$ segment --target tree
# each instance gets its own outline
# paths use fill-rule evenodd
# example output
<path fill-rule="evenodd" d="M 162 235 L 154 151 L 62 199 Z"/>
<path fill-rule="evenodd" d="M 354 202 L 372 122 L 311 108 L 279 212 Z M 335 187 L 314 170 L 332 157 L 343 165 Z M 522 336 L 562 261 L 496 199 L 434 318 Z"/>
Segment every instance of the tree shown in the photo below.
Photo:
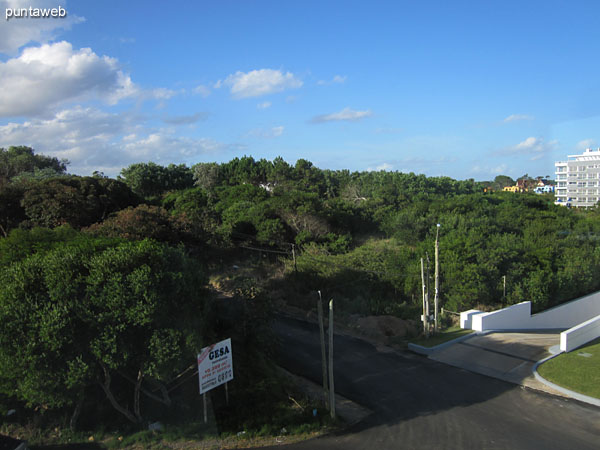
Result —
<path fill-rule="evenodd" d="M 0 148 L 0 187 L 8 182 L 14 177 L 20 174 L 27 173 L 32 173 L 38 170 L 42 170 L 45 175 L 52 174 L 64 174 L 69 163 L 67 160 L 58 160 L 58 158 L 41 155 L 36 155 L 32 148 L 24 146 L 12 146 L 7 149 Z"/>
<path fill-rule="evenodd" d="M 221 182 L 220 171 L 220 166 L 216 163 L 198 163 L 192 167 L 195 185 L 200 187 L 208 192 L 212 192 L 217 185 Z"/>
<path fill-rule="evenodd" d="M 86 226 L 104 219 L 113 212 L 138 203 L 138 199 L 125 184 L 119 181 L 105 178 L 69 176 L 65 177 L 46 179 L 38 182 L 26 183 L 23 187 L 24 192 L 21 205 L 29 219 L 29 224 L 35 226 L 53 227 L 65 224 L 78 228 Z"/>
<path fill-rule="evenodd" d="M 157 197 L 168 191 L 190 188 L 194 186 L 194 179 L 192 170 L 188 168 L 183 164 L 179 165 L 170 164 L 167 168 L 149 161 L 149 163 L 137 163 L 129 166 L 121 171 L 120 176 L 126 185 L 130 187 L 132 191 L 141 196 L 147 198 Z"/>
<path fill-rule="evenodd" d="M 17 226 L 26 219 L 25 211 L 21 204 L 22 199 L 25 191 L 24 187 L 16 184 L 7 184 L 3 185 L 0 185 L 0 234 L 5 237 L 8 235 L 9 231 Z"/>
<path fill-rule="evenodd" d="M 196 264 L 181 251 L 149 240 L 108 245 L 104 243 L 92 245 L 66 245 L 45 253 L 36 253 L 6 267 L 0 274 L 0 351 L 0 392 L 15 397 L 31 407 L 42 406 L 49 409 L 72 408 L 75 421 L 81 409 L 81 398 L 94 392 L 92 386 L 100 386 L 105 397 L 116 410 L 133 423 L 142 424 L 144 399 L 169 405 L 171 401 L 164 385 L 190 364 L 196 351 L 201 348 L 207 329 L 206 310 L 202 295 L 202 287 L 206 281 Z"/>
<path fill-rule="evenodd" d="M 141 240 L 146 238 L 150 238 L 165 242 L 177 243 L 181 241 L 185 234 L 187 226 L 187 222 L 184 217 L 169 214 L 164 208 L 150 205 L 143 204 L 136 207 L 130 207 L 119 211 L 102 222 L 97 223 L 90 226 L 85 231 L 95 235 L 109 237 L 118 237 L 130 240 Z"/>
<path fill-rule="evenodd" d="M 493 187 L 497 190 L 502 190 L 504 187 L 513 186 L 515 185 L 515 181 L 510 177 L 505 175 L 499 175 L 495 177 Z"/>

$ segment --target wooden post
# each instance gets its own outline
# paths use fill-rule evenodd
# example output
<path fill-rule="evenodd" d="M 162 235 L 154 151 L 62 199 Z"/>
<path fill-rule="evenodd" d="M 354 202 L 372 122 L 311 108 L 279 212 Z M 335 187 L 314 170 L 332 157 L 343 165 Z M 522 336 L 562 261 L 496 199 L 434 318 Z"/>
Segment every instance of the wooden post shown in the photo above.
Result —
<path fill-rule="evenodd" d="M 226 406 L 229 406 L 229 401 L 228 386 L 228 382 L 226 382 L 225 385 L 225 392 L 226 402 Z"/>
<path fill-rule="evenodd" d="M 331 418 L 335 420 L 335 394 L 334 383 L 333 360 L 333 300 L 330 300 L 329 307 L 329 384 L 330 406 L 330 410 Z"/>
<path fill-rule="evenodd" d="M 324 321 L 323 314 L 322 299 L 320 290 L 318 291 L 319 299 L 317 305 L 319 325 L 320 331 L 320 336 L 322 368 L 323 386 L 325 402 L 326 407 L 329 408 L 328 390 L 327 373 L 327 362 L 325 342 Z"/>
<path fill-rule="evenodd" d="M 207 408 L 207 404 L 206 393 L 203 393 L 203 402 L 204 418 L 204 422 L 206 425 L 208 421 Z"/>
<path fill-rule="evenodd" d="M 424 270 L 424 263 L 423 258 L 420 259 L 421 267 L 422 293 L 423 305 L 423 314 L 422 316 L 424 333 L 427 338 L 429 337 L 428 323 L 428 319 L 427 315 L 428 313 L 426 293 L 426 288 Z"/>
<path fill-rule="evenodd" d="M 292 244 L 292 252 L 294 267 L 294 272 L 297 273 L 297 266 L 296 259 L 295 248 L 295 244 Z"/>
<path fill-rule="evenodd" d="M 435 291 L 434 306 L 435 310 L 434 315 L 434 330 L 436 334 L 439 329 L 438 317 L 439 297 L 439 243 L 438 241 L 440 224 L 437 224 L 436 232 L 435 249 Z"/>

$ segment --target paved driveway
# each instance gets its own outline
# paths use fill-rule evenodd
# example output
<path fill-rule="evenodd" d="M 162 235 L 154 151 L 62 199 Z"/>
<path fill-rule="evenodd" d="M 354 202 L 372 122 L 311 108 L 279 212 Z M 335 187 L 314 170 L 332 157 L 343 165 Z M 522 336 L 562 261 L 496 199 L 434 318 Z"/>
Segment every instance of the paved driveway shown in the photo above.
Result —
<path fill-rule="evenodd" d="M 285 447 L 289 449 L 352 449 L 379 450 L 404 448 L 409 449 L 443 449 L 504 450 L 597 449 L 600 441 L 600 408 L 522 388 L 516 385 L 463 370 L 416 355 L 393 352 L 385 353 L 358 339 L 335 335 L 334 347 L 335 385 L 339 393 L 374 412 L 363 421 L 340 433 Z M 311 324 L 283 318 L 275 321 L 274 330 L 280 341 L 279 363 L 290 371 L 305 377 L 317 383 L 321 383 L 321 363 L 318 328 Z"/>
<path fill-rule="evenodd" d="M 468 339 L 445 348 L 430 355 L 430 359 L 471 371 L 558 395 L 563 395 L 541 383 L 533 376 L 532 369 L 536 362 L 550 355 L 548 349 L 560 344 L 560 334 L 556 332 L 495 332 L 484 335 L 476 335 Z"/>

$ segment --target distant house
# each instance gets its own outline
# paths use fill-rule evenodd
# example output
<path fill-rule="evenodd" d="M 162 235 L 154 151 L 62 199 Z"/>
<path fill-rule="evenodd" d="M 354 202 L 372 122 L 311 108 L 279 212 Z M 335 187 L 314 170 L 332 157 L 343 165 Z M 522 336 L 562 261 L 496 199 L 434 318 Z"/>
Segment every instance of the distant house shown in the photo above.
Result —
<path fill-rule="evenodd" d="M 537 181 L 527 177 L 522 177 L 524 178 L 517 179 L 515 186 L 507 186 L 503 188 L 503 191 L 511 192 L 516 193 L 527 192 L 534 189 L 540 185 L 540 182 L 544 186 L 545 179 L 544 181 L 539 177 Z"/>
<path fill-rule="evenodd" d="M 542 186 L 537 186 L 534 190 L 535 194 L 554 193 L 555 191 L 555 187 L 551 185 L 544 185 Z"/>
<path fill-rule="evenodd" d="M 507 186 L 503 188 L 503 191 L 516 193 L 517 192 L 523 192 L 523 189 L 517 185 L 513 186 Z"/>

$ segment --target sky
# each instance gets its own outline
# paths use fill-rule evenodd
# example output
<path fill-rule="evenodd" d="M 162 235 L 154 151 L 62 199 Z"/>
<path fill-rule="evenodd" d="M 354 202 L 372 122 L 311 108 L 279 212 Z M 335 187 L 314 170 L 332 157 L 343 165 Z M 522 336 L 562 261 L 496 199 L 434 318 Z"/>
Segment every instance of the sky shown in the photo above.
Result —
<path fill-rule="evenodd" d="M 186 1 L 0 0 L 0 147 L 28 145 L 40 153 L 70 160 L 69 172 L 87 176 L 98 170 L 112 177 L 132 163 L 152 161 L 161 165 L 227 161 L 239 156 L 272 159 L 280 155 L 291 164 L 303 157 L 322 169 L 388 170 L 464 179 L 489 180 L 498 175 L 554 176 L 554 162 L 600 144 L 600 3 L 596 1 L 382 1 L 204 0 Z M 64 8 L 64 17 L 16 17 L 21 9 L 52 8 Z"/>

